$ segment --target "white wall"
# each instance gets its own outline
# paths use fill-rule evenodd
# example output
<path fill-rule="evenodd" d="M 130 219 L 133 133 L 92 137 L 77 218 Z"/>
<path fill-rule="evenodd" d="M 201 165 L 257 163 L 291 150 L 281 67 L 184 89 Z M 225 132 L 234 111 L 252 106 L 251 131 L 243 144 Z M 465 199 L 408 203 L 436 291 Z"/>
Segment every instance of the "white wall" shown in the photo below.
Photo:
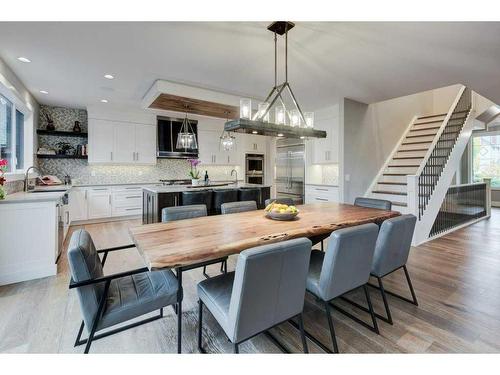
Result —
<path fill-rule="evenodd" d="M 344 202 L 352 203 L 356 197 L 364 194 L 408 126 L 413 116 L 422 116 L 447 112 L 458 92 L 459 85 L 451 86 L 423 92 L 368 105 L 344 98 L 343 115 L 343 132 L 344 136 L 343 151 L 343 164 L 340 169 L 343 176 L 343 190 Z"/>
<path fill-rule="evenodd" d="M 34 164 L 34 155 L 36 151 L 37 138 L 34 130 L 37 128 L 38 115 L 39 109 L 39 104 L 15 74 L 5 63 L 1 58 L 0 61 L 0 93 L 15 103 L 17 107 L 21 108 L 25 112 L 24 147 L 25 148 L 24 163 L 25 168 L 26 168 Z M 21 178 L 22 176 L 11 175 L 6 177 L 9 182 L 10 181 Z"/>

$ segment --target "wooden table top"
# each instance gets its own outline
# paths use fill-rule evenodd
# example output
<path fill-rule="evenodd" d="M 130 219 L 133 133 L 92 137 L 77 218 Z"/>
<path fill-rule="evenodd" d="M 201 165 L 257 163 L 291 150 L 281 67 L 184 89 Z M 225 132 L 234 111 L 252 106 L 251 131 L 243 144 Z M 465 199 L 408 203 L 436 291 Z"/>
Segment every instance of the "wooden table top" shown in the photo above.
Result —
<path fill-rule="evenodd" d="M 210 216 L 164 223 L 148 224 L 130 228 L 130 233 L 134 242 L 148 267 L 152 269 L 171 268 L 190 265 L 231 255 L 256 246 L 302 237 L 311 237 L 330 233 L 338 229 L 373 222 L 381 222 L 386 219 L 400 215 L 399 212 L 360 207 L 336 203 L 322 203 L 318 204 L 308 204 L 299 206 L 300 213 L 294 221 L 277 221 L 266 218 L 263 210 L 252 211 L 234 214 Z"/>

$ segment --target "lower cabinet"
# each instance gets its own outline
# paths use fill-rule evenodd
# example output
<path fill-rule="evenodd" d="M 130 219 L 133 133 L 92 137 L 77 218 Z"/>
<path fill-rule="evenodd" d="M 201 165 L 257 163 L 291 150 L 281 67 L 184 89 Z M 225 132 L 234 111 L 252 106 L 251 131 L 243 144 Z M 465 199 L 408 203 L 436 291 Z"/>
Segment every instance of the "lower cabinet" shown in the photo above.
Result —
<path fill-rule="evenodd" d="M 306 184 L 305 193 L 305 203 L 307 204 L 311 203 L 334 202 L 339 202 L 339 191 L 338 187 L 334 186 L 318 185 L 314 185 Z"/>
<path fill-rule="evenodd" d="M 88 188 L 88 219 L 96 219 L 105 217 L 109 217 L 112 215 L 111 194 L 111 188 Z"/>

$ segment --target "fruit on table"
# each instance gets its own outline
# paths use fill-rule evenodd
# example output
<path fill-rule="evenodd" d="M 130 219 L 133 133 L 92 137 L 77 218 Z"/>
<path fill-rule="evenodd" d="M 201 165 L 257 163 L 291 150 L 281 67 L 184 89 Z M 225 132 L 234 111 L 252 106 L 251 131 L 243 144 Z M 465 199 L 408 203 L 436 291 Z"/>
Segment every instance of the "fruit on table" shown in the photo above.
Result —
<path fill-rule="evenodd" d="M 273 203 L 268 204 L 265 209 L 266 212 L 270 212 L 284 214 L 295 214 L 299 213 L 299 211 L 295 206 L 291 205 L 289 206 L 285 204 Z"/>

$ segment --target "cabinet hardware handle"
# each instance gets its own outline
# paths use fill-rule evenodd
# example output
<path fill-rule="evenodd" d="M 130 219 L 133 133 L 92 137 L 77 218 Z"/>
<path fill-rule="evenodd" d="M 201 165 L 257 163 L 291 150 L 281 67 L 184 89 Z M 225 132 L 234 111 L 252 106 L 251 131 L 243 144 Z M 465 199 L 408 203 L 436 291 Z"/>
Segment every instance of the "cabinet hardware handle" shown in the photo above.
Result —
<path fill-rule="evenodd" d="M 111 206 L 111 195 L 109 195 L 108 198 L 109 203 Z"/>
<path fill-rule="evenodd" d="M 142 208 L 126 208 L 125 211 L 139 210 Z"/>
<path fill-rule="evenodd" d="M 111 162 L 113 159 L 113 152 L 112 151 L 110 152 Z"/>
<path fill-rule="evenodd" d="M 85 200 L 87 200 L 87 196 L 88 190 L 85 190 Z"/>
<path fill-rule="evenodd" d="M 320 191 L 328 191 L 328 189 L 320 188 L 315 188 L 315 190 Z"/>
<path fill-rule="evenodd" d="M 97 191 L 104 191 L 108 189 L 106 188 L 92 188 L 92 190 Z"/>
<path fill-rule="evenodd" d="M 328 199 L 321 198 L 315 197 L 316 200 L 323 201 L 328 201 Z"/>
<path fill-rule="evenodd" d="M 131 190 L 138 190 L 142 188 L 140 187 L 127 187 L 124 189 Z"/>
<path fill-rule="evenodd" d="M 69 211 L 66 211 L 66 224 L 69 225 Z"/>
<path fill-rule="evenodd" d="M 127 199 L 134 198 L 139 198 L 142 196 L 138 195 L 133 195 L 135 196 L 128 196 L 124 197 Z"/>
<path fill-rule="evenodd" d="M 136 152 L 136 161 L 139 161 L 139 152 Z"/>

